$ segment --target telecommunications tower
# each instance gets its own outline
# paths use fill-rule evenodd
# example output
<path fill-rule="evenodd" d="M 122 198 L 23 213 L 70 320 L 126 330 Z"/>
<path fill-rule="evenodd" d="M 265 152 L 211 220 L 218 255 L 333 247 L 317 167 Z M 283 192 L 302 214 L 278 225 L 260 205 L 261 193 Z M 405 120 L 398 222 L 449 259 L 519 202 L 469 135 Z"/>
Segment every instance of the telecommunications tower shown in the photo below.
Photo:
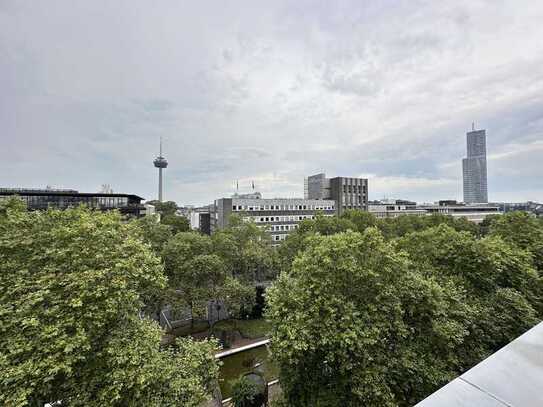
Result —
<path fill-rule="evenodd" d="M 160 152 L 158 157 L 153 162 L 155 167 L 159 169 L 159 179 L 158 194 L 158 198 L 159 202 L 162 202 L 163 198 L 163 184 L 162 169 L 167 168 L 168 164 L 167 160 L 162 156 L 162 136 L 160 139 Z"/>

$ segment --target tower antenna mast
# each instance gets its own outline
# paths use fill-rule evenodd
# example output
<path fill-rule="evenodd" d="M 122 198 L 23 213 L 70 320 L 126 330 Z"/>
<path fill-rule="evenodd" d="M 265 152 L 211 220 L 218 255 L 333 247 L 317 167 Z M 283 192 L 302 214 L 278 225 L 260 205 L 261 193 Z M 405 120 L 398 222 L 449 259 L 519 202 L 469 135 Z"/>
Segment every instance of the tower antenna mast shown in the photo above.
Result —
<path fill-rule="evenodd" d="M 155 167 L 158 168 L 159 172 L 158 198 L 159 202 L 162 202 L 163 198 L 163 179 L 162 170 L 166 168 L 167 168 L 168 164 L 167 160 L 162 156 L 162 135 L 160 138 L 159 156 L 155 158 L 153 162 Z"/>

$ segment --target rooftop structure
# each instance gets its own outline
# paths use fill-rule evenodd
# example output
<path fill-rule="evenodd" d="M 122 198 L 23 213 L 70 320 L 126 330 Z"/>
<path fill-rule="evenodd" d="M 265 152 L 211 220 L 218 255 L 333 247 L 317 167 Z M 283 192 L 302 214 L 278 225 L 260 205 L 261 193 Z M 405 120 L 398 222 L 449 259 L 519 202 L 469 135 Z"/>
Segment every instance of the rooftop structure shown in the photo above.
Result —
<path fill-rule="evenodd" d="M 50 207 L 60 209 L 64 209 L 77 206 L 83 204 L 93 209 L 102 210 L 118 210 L 123 214 L 131 216 L 139 216 L 145 213 L 145 206 L 140 202 L 144 199 L 134 194 L 106 193 L 82 193 L 75 190 L 43 189 L 0 188 L 0 200 L 5 200 L 12 196 L 17 196 L 25 202 L 29 210 L 44 210 Z"/>
<path fill-rule="evenodd" d="M 168 164 L 167 160 L 162 156 L 162 138 L 160 138 L 160 147 L 159 156 L 155 158 L 153 162 L 155 167 L 159 169 L 159 173 L 158 199 L 161 203 L 163 199 L 163 179 L 162 170 L 166 168 L 167 168 Z"/>

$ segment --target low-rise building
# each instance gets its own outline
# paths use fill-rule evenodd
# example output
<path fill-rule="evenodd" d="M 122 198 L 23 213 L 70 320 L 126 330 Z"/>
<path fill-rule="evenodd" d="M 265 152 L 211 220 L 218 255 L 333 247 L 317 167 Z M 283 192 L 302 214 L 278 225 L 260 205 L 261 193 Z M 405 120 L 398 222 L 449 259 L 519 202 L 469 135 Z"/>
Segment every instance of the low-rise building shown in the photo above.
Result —
<path fill-rule="evenodd" d="M 263 199 L 260 194 L 251 194 L 251 196 L 243 195 L 235 195 L 231 198 L 223 198 L 216 200 L 210 208 L 210 229 L 212 233 L 228 226 L 229 218 L 233 214 L 237 214 L 247 221 L 252 221 L 269 232 L 273 243 L 276 244 L 283 240 L 298 227 L 299 223 L 305 219 L 314 219 L 318 213 L 328 216 L 334 216 L 336 209 L 334 200 L 283 198 Z"/>
<path fill-rule="evenodd" d="M 383 200 L 379 201 L 370 201 L 368 204 L 368 211 L 378 218 L 393 218 L 404 215 L 423 216 L 427 216 L 427 211 L 424 209 L 419 209 L 416 202 L 401 200 Z"/>
<path fill-rule="evenodd" d="M 426 204 L 418 205 L 417 208 L 426 210 L 428 214 L 438 214 L 449 215 L 458 218 L 463 217 L 470 221 L 477 223 L 481 223 L 488 215 L 498 215 L 503 213 L 498 206 L 490 204 L 475 204 L 459 203 L 453 200 L 448 200 L 446 201 L 440 201 L 436 204 Z"/>
<path fill-rule="evenodd" d="M 505 213 L 517 211 L 521 211 L 531 213 L 536 216 L 543 216 L 543 204 L 538 202 L 530 201 L 525 202 L 507 203 L 503 202 L 497 203 L 492 204 L 499 207 L 501 211 Z"/>
<path fill-rule="evenodd" d="M 143 198 L 132 194 L 108 193 L 82 193 L 75 190 L 67 189 L 35 189 L 13 188 L 0 188 L 0 200 L 4 200 L 16 195 L 25 202 L 29 210 L 45 210 L 50 207 L 60 209 L 64 209 L 78 206 L 83 204 L 90 208 L 104 211 L 111 210 L 117 210 L 124 215 L 136 217 L 143 216 L 146 212 L 146 208 L 142 203 Z"/>

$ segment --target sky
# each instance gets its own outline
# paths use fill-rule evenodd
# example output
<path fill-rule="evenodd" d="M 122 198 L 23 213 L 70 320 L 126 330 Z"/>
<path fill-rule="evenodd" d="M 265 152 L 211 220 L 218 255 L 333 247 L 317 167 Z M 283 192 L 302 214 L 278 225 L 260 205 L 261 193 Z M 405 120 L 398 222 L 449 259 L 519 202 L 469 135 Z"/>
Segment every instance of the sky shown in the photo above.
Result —
<path fill-rule="evenodd" d="M 250 192 L 252 183 L 266 197 L 302 197 L 304 176 L 326 171 L 327 176 L 360 176 L 369 178 L 369 199 L 398 198 L 427 202 L 443 199 L 462 199 L 461 159 L 466 155 L 466 132 L 473 126 L 487 130 L 489 200 L 498 201 L 543 200 L 543 2 L 530 0 L 376 1 L 262 1 L 0 0 L 0 187 L 60 187 L 92 192 L 109 183 L 115 192 L 137 194 L 149 200 L 157 198 L 158 173 L 151 163 L 158 153 L 160 136 L 164 141 L 164 155 L 170 163 L 165 172 L 165 199 L 199 206 L 234 193 L 237 179 L 240 192 Z"/>

